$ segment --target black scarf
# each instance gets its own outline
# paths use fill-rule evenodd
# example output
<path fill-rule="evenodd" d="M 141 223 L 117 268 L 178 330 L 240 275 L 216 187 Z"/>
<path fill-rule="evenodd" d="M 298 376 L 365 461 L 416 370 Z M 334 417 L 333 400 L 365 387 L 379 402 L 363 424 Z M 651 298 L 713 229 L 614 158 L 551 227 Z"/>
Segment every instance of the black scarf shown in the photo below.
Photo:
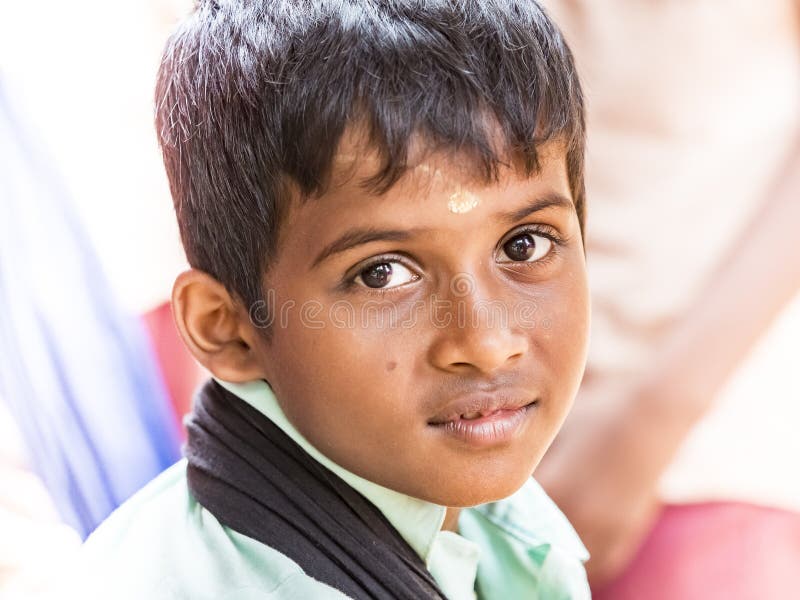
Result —
<path fill-rule="evenodd" d="M 264 415 L 211 379 L 197 394 L 192 413 L 187 421 L 188 439 L 185 449 L 189 490 L 199 503 L 213 514 L 223 525 L 276 549 L 295 561 L 308 575 L 337 589 L 353 598 L 420 600 L 434 598 L 445 598 L 421 559 L 375 506 L 334 473 L 319 463 Z"/>

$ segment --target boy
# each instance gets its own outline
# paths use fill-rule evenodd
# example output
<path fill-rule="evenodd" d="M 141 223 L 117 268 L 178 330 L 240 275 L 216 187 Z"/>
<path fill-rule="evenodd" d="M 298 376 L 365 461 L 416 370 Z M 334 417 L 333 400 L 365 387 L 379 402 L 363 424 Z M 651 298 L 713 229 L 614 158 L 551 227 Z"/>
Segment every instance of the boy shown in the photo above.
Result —
<path fill-rule="evenodd" d="M 143 598 L 585 598 L 588 594 L 582 562 L 588 556 L 570 526 L 530 476 L 572 404 L 587 352 L 588 305 L 582 237 L 584 132 L 582 96 L 569 52 L 556 28 L 534 2 L 490 2 L 202 2 L 168 42 L 157 85 L 157 125 L 186 253 L 193 269 L 179 276 L 172 293 L 175 318 L 185 343 L 214 378 L 199 391 L 188 424 L 187 460 L 168 470 L 113 515 L 86 544 L 84 557 L 105 596 Z"/>

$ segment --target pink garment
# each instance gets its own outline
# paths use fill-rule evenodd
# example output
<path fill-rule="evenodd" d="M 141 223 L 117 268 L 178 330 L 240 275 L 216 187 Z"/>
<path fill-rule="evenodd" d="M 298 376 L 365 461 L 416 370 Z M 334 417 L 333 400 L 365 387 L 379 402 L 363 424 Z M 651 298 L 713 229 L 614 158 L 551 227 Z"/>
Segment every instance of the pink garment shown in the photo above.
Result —
<path fill-rule="evenodd" d="M 598 600 L 776 600 L 800 597 L 800 513 L 759 507 L 746 503 L 710 503 L 667 506 L 636 556 L 626 569 L 615 581 L 601 589 L 593 590 L 593 599 Z"/>

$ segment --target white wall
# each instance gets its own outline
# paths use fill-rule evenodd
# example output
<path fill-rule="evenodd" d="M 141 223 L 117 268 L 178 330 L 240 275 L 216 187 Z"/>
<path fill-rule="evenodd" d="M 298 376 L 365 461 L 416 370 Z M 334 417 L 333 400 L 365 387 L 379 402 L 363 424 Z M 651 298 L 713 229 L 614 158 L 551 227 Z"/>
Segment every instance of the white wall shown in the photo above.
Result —
<path fill-rule="evenodd" d="M 83 0 L 66 2 L 62 0 L 0 0 L 0 71 L 44 139 L 65 180 L 120 300 L 128 308 L 140 312 L 167 298 L 175 275 L 185 264 L 152 122 L 152 94 L 161 48 L 174 21 L 191 6 L 188 0 L 160 1 Z"/>

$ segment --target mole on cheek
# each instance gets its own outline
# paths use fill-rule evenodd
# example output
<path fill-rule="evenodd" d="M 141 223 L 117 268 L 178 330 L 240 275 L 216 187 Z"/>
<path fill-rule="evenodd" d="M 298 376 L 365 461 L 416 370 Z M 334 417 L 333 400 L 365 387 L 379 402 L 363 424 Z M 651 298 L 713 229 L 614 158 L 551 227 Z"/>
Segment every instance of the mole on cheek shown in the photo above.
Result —
<path fill-rule="evenodd" d="M 391 371 L 395 369 L 397 365 L 397 362 L 393 361 L 391 361 L 387 363 L 386 368 L 387 371 Z"/>

